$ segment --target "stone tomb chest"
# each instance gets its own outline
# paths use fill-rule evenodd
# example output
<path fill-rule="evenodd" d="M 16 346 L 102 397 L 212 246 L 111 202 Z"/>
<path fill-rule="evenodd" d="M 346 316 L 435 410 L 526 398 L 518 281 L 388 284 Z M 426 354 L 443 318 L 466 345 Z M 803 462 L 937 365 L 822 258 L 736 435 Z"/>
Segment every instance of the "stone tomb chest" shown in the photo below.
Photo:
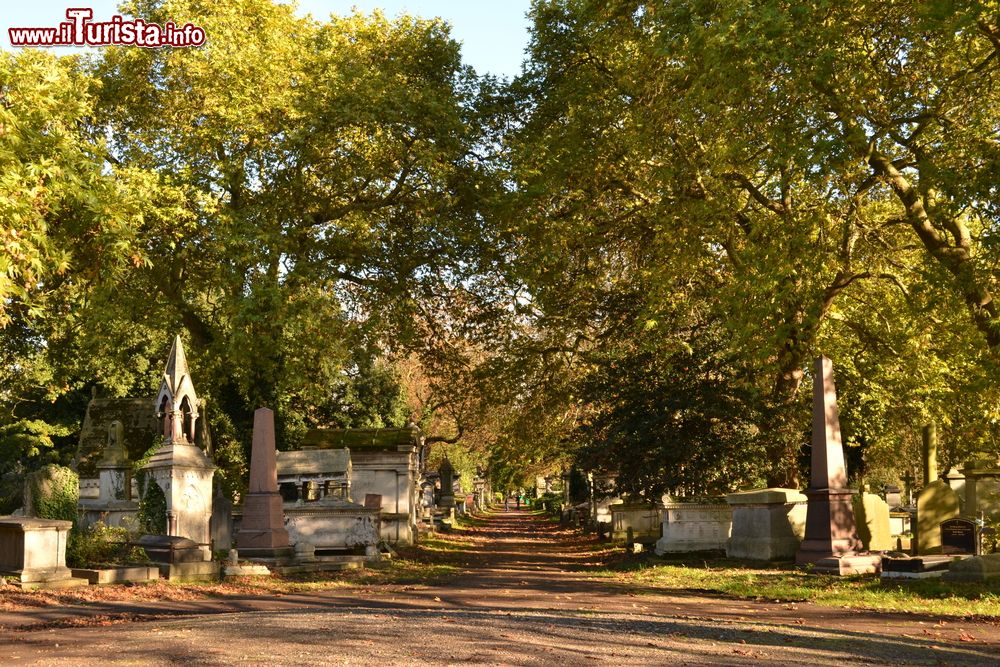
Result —
<path fill-rule="evenodd" d="M 727 556 L 731 558 L 742 558 L 756 560 L 779 560 L 793 558 L 805 533 L 806 511 L 806 496 L 795 489 L 770 488 L 741 492 L 727 495 L 726 500 L 733 510 L 732 532 L 726 548 Z"/>
<path fill-rule="evenodd" d="M 87 585 L 87 580 L 74 578 L 65 561 L 66 544 L 71 522 L 67 521 L 22 517 L 5 517 L 0 520 L 0 574 L 17 577 L 17 585 L 23 588 L 58 588 L 83 585 Z"/>
<path fill-rule="evenodd" d="M 352 468 L 351 453 L 349 449 L 320 449 L 277 453 L 277 477 L 284 501 L 283 511 L 290 542 L 299 550 L 307 546 L 321 556 L 323 551 L 348 551 L 377 545 L 380 538 L 380 509 L 351 502 L 351 488 L 350 477 Z"/>
<path fill-rule="evenodd" d="M 648 504 L 623 504 L 610 505 L 612 530 L 612 539 L 620 541 L 628 539 L 629 529 L 631 529 L 633 541 L 651 543 L 660 537 L 661 514 L 659 509 Z"/>
<path fill-rule="evenodd" d="M 662 523 L 661 536 L 656 545 L 655 550 L 657 554 L 720 550 L 725 550 L 732 528 L 733 509 L 720 498 L 717 502 L 677 502 L 665 496 Z"/>

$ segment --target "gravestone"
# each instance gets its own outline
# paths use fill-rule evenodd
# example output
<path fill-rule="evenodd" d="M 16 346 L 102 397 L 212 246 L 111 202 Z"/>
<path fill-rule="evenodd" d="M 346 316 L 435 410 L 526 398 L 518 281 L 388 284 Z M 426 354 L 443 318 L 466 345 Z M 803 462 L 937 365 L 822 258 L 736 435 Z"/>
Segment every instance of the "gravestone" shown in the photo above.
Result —
<path fill-rule="evenodd" d="M 445 457 L 439 467 L 440 483 L 440 499 L 439 506 L 447 512 L 449 510 L 455 506 L 454 489 L 454 469 L 449 459 Z"/>
<path fill-rule="evenodd" d="M 917 502 L 916 553 L 920 555 L 941 554 L 941 524 L 945 521 L 958 517 L 960 513 L 960 500 L 948 483 L 937 478 L 936 457 L 937 442 L 935 424 L 928 424 L 923 428 L 924 488 L 918 493 Z"/>
<path fill-rule="evenodd" d="M 131 468 L 128 462 L 127 452 L 124 446 L 124 427 L 121 421 L 116 420 L 109 425 L 108 442 L 96 467 L 99 477 L 99 493 L 98 500 L 106 504 L 113 503 L 117 501 L 131 501 Z"/>
<path fill-rule="evenodd" d="M 232 502 L 224 496 L 221 487 L 217 486 L 213 497 L 212 508 L 212 514 L 210 522 L 210 531 L 213 551 L 223 551 L 228 549 L 232 546 L 233 534 Z"/>
<path fill-rule="evenodd" d="M 811 486 L 805 492 L 808 502 L 805 538 L 796 553 L 796 564 L 812 564 L 816 571 L 837 574 L 858 574 L 879 572 L 881 557 L 856 555 L 864 547 L 858 536 L 852 500 L 852 491 L 847 488 L 847 473 L 841 435 L 832 364 L 828 357 L 822 356 L 816 359 L 814 366 L 814 389 L 811 467 Z"/>
<path fill-rule="evenodd" d="M 945 555 L 953 555 L 957 554 L 974 555 L 978 554 L 978 543 L 977 526 L 974 521 L 963 518 L 954 518 L 945 521 L 940 525 L 941 539 L 941 552 Z"/>
<path fill-rule="evenodd" d="M 895 485 L 886 485 L 884 489 L 885 501 L 891 511 L 892 510 L 902 506 L 902 492 L 899 486 Z"/>
<path fill-rule="evenodd" d="M 871 551 L 888 551 L 893 550 L 897 547 L 891 537 L 889 505 L 877 495 L 869 493 L 864 493 L 854 498 L 854 509 L 857 522 L 858 534 L 865 549 Z"/>
<path fill-rule="evenodd" d="M 941 554 L 941 531 L 940 527 L 943 522 L 958 517 L 960 513 L 960 506 L 958 497 L 945 481 L 938 479 L 923 488 L 918 495 L 917 502 L 917 524 L 916 537 L 918 554 Z"/>
<path fill-rule="evenodd" d="M 382 503 L 382 498 L 381 494 L 365 494 L 364 505 L 365 509 L 373 509 L 377 510 L 381 509 Z"/>
<path fill-rule="evenodd" d="M 291 552 L 289 534 L 285 527 L 282 509 L 282 498 L 278 491 L 274 420 L 274 412 L 267 408 L 260 408 L 255 411 L 249 491 L 244 506 L 242 523 L 236 538 L 237 548 L 246 554 L 254 556 L 273 557 L 281 552 L 288 556 Z"/>

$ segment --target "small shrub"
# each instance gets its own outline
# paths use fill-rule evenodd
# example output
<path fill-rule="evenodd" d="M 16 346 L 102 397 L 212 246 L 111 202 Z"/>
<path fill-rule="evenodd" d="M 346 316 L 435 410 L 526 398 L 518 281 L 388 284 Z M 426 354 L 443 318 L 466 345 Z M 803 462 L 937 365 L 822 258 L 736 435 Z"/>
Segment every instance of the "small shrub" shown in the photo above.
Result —
<path fill-rule="evenodd" d="M 148 479 L 139 504 L 138 519 L 140 530 L 148 534 L 165 534 L 167 529 L 167 508 L 165 496 L 159 485 L 153 479 Z"/>
<path fill-rule="evenodd" d="M 70 535 L 66 553 L 67 563 L 70 567 L 99 567 L 129 563 L 142 563 L 149 562 L 148 556 L 142 548 L 130 544 L 134 536 L 126 527 L 108 526 L 102 522 L 97 522 L 81 532 L 74 530 Z"/>

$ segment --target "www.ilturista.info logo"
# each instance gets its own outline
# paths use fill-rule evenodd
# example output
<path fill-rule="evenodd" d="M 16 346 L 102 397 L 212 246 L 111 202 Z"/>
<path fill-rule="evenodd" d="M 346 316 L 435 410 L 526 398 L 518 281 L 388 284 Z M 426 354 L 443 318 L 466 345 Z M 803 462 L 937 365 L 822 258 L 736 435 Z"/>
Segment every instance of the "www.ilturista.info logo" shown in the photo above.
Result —
<path fill-rule="evenodd" d="M 93 46 L 116 45 L 138 46 L 148 48 L 201 46 L 207 38 L 203 29 L 190 23 L 180 27 L 171 22 L 161 25 L 138 19 L 125 19 L 119 14 L 104 22 L 92 22 L 93 10 L 89 8 L 68 8 L 66 12 L 67 21 L 51 28 L 8 28 L 11 46 L 47 47 L 52 46 Z"/>

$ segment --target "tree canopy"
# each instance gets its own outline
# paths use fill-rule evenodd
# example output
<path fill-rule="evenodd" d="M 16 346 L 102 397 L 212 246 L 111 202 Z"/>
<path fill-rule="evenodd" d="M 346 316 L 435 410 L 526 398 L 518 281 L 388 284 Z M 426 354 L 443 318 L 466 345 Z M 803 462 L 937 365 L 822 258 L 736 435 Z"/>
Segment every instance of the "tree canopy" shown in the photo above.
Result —
<path fill-rule="evenodd" d="M 916 465 L 919 425 L 938 422 L 947 465 L 1000 453 L 997 183 L 1000 10 L 995 2 L 672 2 L 537 0 L 528 59 L 520 76 L 505 81 L 473 71 L 443 20 L 356 13 L 319 20 L 272 1 L 133 0 L 122 11 L 159 23 L 197 23 L 210 38 L 200 48 L 105 48 L 90 56 L 58 57 L 32 50 L 0 54 L 0 330 L 3 378 L 0 471 L 8 482 L 46 463 L 69 463 L 90 391 L 110 396 L 151 395 L 171 337 L 182 332 L 228 490 L 242 486 L 254 408 L 275 409 L 281 447 L 295 447 L 307 427 L 398 427 L 414 420 L 465 474 L 486 467 L 500 486 L 525 486 L 533 476 L 572 467 L 618 471 L 630 494 L 717 493 L 753 485 L 800 483 L 808 438 L 809 361 L 820 352 L 833 357 L 855 480 L 890 481 Z"/>

